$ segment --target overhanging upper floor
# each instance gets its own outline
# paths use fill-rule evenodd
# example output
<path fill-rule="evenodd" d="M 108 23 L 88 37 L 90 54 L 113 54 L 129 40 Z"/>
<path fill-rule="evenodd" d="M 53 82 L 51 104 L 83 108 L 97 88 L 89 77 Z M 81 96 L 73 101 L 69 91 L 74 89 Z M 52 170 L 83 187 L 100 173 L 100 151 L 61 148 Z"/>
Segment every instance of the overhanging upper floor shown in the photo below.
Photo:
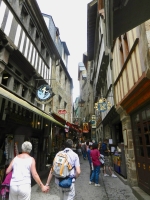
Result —
<path fill-rule="evenodd" d="M 112 46 L 113 40 L 119 36 L 130 30 L 146 21 L 146 20 L 150 19 L 150 0 L 105 0 L 105 6 L 104 4 L 105 10 L 106 23 L 107 35 L 107 42 L 109 46 Z"/>

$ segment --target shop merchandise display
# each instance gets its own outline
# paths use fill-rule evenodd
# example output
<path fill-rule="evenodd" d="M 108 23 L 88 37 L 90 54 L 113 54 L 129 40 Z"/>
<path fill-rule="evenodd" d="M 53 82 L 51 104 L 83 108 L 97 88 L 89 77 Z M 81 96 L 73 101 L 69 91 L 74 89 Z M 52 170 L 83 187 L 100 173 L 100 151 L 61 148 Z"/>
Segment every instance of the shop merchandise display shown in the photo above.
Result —
<path fill-rule="evenodd" d="M 4 152 L 6 160 L 5 163 L 5 165 L 8 165 L 14 157 L 15 155 L 16 153 L 17 155 L 17 145 L 18 144 L 14 145 L 14 141 L 13 137 L 8 135 L 5 140 L 5 152 Z"/>
<path fill-rule="evenodd" d="M 12 176 L 12 171 L 10 172 L 6 175 L 5 179 L 1 185 L 0 194 L 2 198 L 2 200 L 4 200 L 9 197 L 9 191 L 10 183 Z"/>

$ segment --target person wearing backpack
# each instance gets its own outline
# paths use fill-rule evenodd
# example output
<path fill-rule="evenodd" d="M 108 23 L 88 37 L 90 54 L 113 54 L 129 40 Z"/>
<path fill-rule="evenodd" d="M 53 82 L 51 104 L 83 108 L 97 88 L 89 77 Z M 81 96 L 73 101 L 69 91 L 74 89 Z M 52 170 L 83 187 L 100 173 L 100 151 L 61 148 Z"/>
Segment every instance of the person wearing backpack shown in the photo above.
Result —
<path fill-rule="evenodd" d="M 110 151 L 107 146 L 108 142 L 108 139 L 104 139 L 104 141 L 101 146 L 100 151 L 101 154 L 104 155 L 104 177 L 108 177 L 109 176 L 106 172 L 106 168 L 107 166 L 110 173 L 110 176 L 114 178 L 117 178 L 117 176 L 112 172 L 110 158 L 110 154 L 109 156 L 110 152 Z"/>
<path fill-rule="evenodd" d="M 75 182 L 79 175 L 80 175 L 81 171 L 80 167 L 80 163 L 78 155 L 72 150 L 73 142 L 71 139 L 67 139 L 64 145 L 65 147 L 65 149 L 64 150 L 57 153 L 54 159 L 52 168 L 50 170 L 47 180 L 46 186 L 49 186 L 50 188 L 50 183 L 52 179 L 53 175 L 55 178 L 55 182 L 58 187 L 60 196 L 60 200 L 73 200 L 75 196 Z"/>

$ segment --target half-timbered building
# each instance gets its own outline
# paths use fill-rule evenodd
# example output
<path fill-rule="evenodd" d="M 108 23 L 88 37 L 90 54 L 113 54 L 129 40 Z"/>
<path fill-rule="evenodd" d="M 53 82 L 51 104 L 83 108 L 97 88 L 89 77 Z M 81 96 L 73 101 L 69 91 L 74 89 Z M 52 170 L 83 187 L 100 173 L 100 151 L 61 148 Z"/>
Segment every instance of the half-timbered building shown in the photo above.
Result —
<path fill-rule="evenodd" d="M 48 29 L 42 14 L 36 1 L 32 0 L 25 1 L 23 0 L 0 0 L 0 144 L 4 153 L 6 144 L 15 153 L 9 157 L 2 156 L 0 162 L 3 167 L 6 166 L 16 153 L 14 150 L 14 146 L 18 148 L 17 153 L 21 151 L 21 143 L 25 140 L 31 141 L 33 145 L 33 149 L 32 153 L 37 162 L 37 170 L 41 172 L 46 169 L 47 159 L 55 145 L 52 141 L 52 136 L 55 129 L 59 130 L 65 127 L 58 121 L 53 118 L 49 113 L 53 110 L 57 110 L 55 103 L 58 100 L 63 99 L 62 105 L 63 103 L 69 111 L 72 109 L 72 80 L 67 70 L 67 64 L 68 50 L 65 42 L 61 43 L 61 45 L 58 49 Z M 42 103 L 37 100 L 37 90 L 42 85 L 47 85 L 51 88 L 54 89 L 55 99 L 51 98 L 48 103 Z M 53 72 L 59 63 L 61 66 L 61 75 L 54 74 Z M 66 58 L 65 63 L 59 51 L 63 51 Z M 57 30 L 54 26 L 54 36 L 58 38 Z M 69 114 L 68 121 L 71 121 L 71 116 Z M 61 92 L 61 95 L 57 90 L 58 86 Z M 65 85 L 64 87 L 63 81 L 65 81 Z M 59 101 L 57 105 L 61 105 Z"/>

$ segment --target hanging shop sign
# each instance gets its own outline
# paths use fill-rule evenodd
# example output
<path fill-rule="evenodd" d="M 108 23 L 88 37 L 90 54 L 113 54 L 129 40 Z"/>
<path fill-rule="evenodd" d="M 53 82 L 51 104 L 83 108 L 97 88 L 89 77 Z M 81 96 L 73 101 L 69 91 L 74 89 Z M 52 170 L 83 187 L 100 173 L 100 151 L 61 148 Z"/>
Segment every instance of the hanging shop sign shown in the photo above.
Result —
<path fill-rule="evenodd" d="M 64 109 L 59 109 L 58 112 L 58 114 L 67 114 L 67 111 Z"/>
<path fill-rule="evenodd" d="M 37 87 L 36 94 L 36 101 L 41 104 L 46 104 L 50 102 L 51 98 L 55 95 L 52 90 L 52 88 L 48 85 L 41 85 L 38 89 Z"/>
<path fill-rule="evenodd" d="M 94 115 L 92 115 L 91 125 L 92 129 L 95 128 L 96 128 L 96 116 Z"/>
<path fill-rule="evenodd" d="M 91 120 L 92 129 L 95 128 L 96 128 L 96 120 Z"/>
<path fill-rule="evenodd" d="M 103 98 L 101 98 L 98 103 L 95 103 L 95 109 L 100 110 L 98 111 L 103 112 L 110 109 L 111 108 L 111 104 L 108 100 L 107 102 L 107 99 Z"/>
<path fill-rule="evenodd" d="M 89 131 L 89 127 L 88 123 L 83 123 L 83 128 L 82 132 L 84 133 L 88 133 Z"/>

